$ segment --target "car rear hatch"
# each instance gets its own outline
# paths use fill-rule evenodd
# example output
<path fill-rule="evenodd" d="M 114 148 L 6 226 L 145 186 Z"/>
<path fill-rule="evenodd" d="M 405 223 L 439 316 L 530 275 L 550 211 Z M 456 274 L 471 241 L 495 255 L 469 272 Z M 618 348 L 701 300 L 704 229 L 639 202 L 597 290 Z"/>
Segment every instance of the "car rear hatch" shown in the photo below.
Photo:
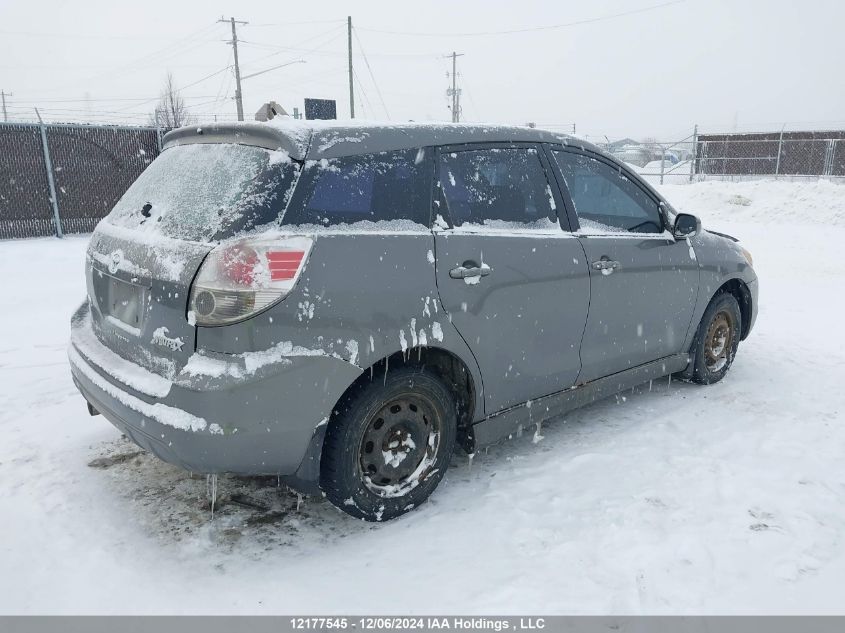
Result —
<path fill-rule="evenodd" d="M 191 285 L 206 256 L 219 242 L 277 224 L 298 176 L 300 150 L 281 135 L 268 134 L 265 128 L 250 136 L 250 126 L 240 126 L 233 132 L 215 127 L 204 137 L 201 130 L 178 130 L 168 136 L 164 151 L 143 173 L 94 232 L 87 251 L 86 272 L 93 330 L 99 340 L 118 355 L 169 379 L 181 369 L 195 350 L 196 332 L 193 316 L 188 310 Z"/>

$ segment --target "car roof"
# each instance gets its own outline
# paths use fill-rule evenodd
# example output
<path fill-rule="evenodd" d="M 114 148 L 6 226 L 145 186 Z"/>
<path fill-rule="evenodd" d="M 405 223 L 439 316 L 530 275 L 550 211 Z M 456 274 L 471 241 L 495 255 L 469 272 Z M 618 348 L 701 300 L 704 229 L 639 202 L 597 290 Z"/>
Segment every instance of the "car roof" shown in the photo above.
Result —
<path fill-rule="evenodd" d="M 567 135 L 530 127 L 476 124 L 446 123 L 400 123 L 353 120 L 347 121 L 302 121 L 282 116 L 267 122 L 218 123 L 178 128 L 167 133 L 163 140 L 165 149 L 176 145 L 203 143 L 238 143 L 285 150 L 296 160 L 317 160 L 430 146 L 453 145 L 467 143 L 515 142 L 540 142 L 569 144 L 597 151 L 601 151 L 587 141 Z"/>

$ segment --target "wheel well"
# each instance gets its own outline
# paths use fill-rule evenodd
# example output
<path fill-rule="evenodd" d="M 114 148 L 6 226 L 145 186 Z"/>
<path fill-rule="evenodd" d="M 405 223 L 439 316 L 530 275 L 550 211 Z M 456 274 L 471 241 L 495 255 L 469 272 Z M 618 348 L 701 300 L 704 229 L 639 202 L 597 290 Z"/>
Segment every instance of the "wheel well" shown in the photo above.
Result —
<path fill-rule="evenodd" d="M 425 347 L 411 347 L 405 352 L 399 351 L 370 365 L 347 389 L 337 402 L 341 402 L 356 390 L 361 389 L 381 377 L 392 368 L 412 366 L 432 370 L 455 395 L 458 411 L 458 444 L 470 453 L 474 449 L 471 431 L 477 392 L 472 375 L 468 367 L 458 356 L 441 348 Z"/>
<path fill-rule="evenodd" d="M 741 279 L 732 279 L 725 283 L 719 288 L 714 297 L 720 293 L 727 293 L 732 295 L 737 301 L 739 305 L 741 314 L 741 333 L 740 340 L 744 340 L 747 336 L 749 332 L 749 328 L 752 311 L 752 301 L 751 294 L 746 284 Z"/>

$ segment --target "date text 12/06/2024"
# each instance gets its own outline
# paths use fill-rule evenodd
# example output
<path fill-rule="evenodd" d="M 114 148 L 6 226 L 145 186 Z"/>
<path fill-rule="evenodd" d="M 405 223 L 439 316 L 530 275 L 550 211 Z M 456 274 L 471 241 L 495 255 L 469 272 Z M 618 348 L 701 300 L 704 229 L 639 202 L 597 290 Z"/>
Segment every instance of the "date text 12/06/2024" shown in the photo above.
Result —
<path fill-rule="evenodd" d="M 295 630 L 329 630 L 333 629 L 388 630 L 448 630 L 471 631 L 540 630 L 545 629 L 545 619 L 533 617 L 504 618 L 468 617 L 453 616 L 449 617 L 387 617 L 366 616 L 357 618 L 339 617 L 294 617 L 290 619 L 291 628 Z"/>

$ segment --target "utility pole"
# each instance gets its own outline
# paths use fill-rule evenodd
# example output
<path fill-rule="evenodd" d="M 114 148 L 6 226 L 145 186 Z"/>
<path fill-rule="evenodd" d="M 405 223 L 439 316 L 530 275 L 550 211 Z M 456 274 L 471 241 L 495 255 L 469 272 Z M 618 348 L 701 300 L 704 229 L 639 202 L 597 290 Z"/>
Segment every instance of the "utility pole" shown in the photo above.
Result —
<path fill-rule="evenodd" d="M 238 49 L 238 41 L 236 28 L 236 24 L 245 25 L 249 23 L 245 21 L 238 21 L 232 16 L 229 20 L 222 18 L 217 22 L 230 22 L 232 33 L 232 40 L 228 42 L 233 46 L 234 66 L 236 85 L 235 99 L 236 103 L 238 121 L 244 121 L 241 83 L 241 79 L 239 66 Z"/>
<path fill-rule="evenodd" d="M 454 52 L 449 56 L 446 57 L 452 57 L 452 87 L 447 90 L 447 95 L 452 97 L 451 109 L 452 115 L 452 122 L 455 123 L 460 122 L 460 116 L 461 112 L 460 103 L 460 89 L 457 88 L 456 80 L 457 76 L 456 67 L 456 58 L 465 55 Z"/>
<path fill-rule="evenodd" d="M 348 16 L 347 20 L 348 40 L 348 77 L 349 85 L 350 107 L 350 118 L 355 119 L 354 104 L 353 67 L 352 56 L 352 23 L 351 16 Z"/>
<path fill-rule="evenodd" d="M 11 93 L 7 93 L 6 94 L 4 90 L 0 90 L 0 97 L 2 97 L 2 101 L 3 119 L 6 123 L 8 120 L 6 105 L 6 96 L 15 96 Z"/>

